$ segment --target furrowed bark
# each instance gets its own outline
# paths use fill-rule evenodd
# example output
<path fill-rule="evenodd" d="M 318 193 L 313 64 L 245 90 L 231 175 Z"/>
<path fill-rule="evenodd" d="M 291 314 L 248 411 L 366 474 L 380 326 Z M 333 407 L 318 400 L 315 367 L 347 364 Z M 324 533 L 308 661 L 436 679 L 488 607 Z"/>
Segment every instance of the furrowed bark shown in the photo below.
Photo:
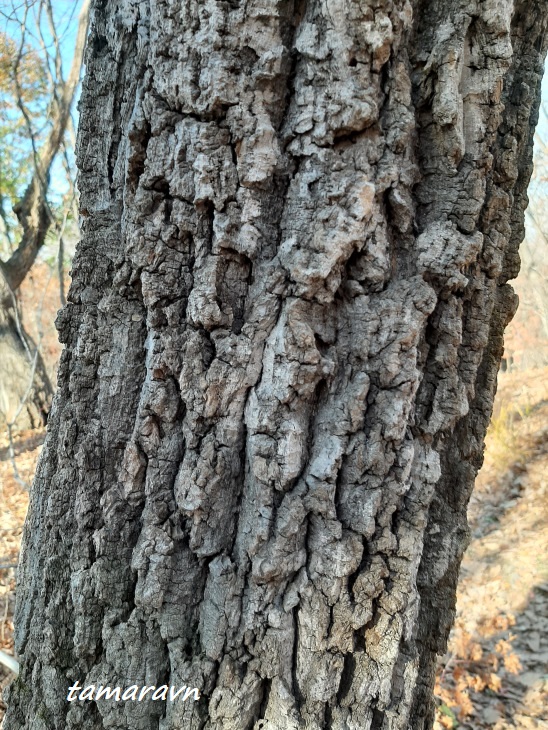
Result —
<path fill-rule="evenodd" d="M 119 0 L 95 3 L 81 108 L 78 152 L 83 227 L 68 304 L 57 321 L 64 348 L 57 397 L 33 489 L 20 572 L 16 620 L 21 672 L 11 691 L 6 728 L 267 729 L 393 730 L 431 727 L 433 669 L 453 619 L 458 565 L 467 540 L 466 505 L 481 456 L 502 350 L 503 329 L 516 307 L 507 279 L 516 275 L 543 61 L 548 4 L 543 2 L 341 2 L 254 0 L 246 4 Z M 80 684 L 184 684 L 202 689 L 198 703 L 66 702 L 67 686 Z"/>

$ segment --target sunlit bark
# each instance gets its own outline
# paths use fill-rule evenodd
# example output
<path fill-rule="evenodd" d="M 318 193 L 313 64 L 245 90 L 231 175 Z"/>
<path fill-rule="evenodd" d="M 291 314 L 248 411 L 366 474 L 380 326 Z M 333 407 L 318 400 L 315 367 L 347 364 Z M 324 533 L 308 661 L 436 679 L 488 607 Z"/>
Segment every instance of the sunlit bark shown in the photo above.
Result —
<path fill-rule="evenodd" d="M 251 0 L 247 2 L 95 2 L 81 110 L 78 151 L 83 229 L 67 306 L 57 321 L 65 350 L 60 369 L 60 388 L 33 490 L 19 579 L 16 628 L 22 671 L 11 692 L 6 728 L 298 730 L 418 730 L 431 726 L 434 666 L 453 620 L 458 566 L 467 539 L 466 506 L 481 456 L 502 350 L 502 332 L 516 305 L 508 280 L 516 274 L 545 46 L 547 2 L 394 2 Z M 77 680 L 82 684 L 188 685 L 202 689 L 199 702 L 65 702 L 67 688 Z"/>

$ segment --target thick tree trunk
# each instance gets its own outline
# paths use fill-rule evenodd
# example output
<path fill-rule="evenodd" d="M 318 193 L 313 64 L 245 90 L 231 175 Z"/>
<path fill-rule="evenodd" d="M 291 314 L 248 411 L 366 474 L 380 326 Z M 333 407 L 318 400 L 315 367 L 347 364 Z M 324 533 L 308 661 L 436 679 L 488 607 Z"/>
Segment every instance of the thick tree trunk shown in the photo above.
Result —
<path fill-rule="evenodd" d="M 443 650 L 453 617 L 458 566 L 467 539 L 466 506 L 481 456 L 502 349 L 502 333 L 517 304 L 507 281 L 517 273 L 548 16 L 547 0 L 392 2 L 255 0 L 235 2 L 96 0 L 78 134 L 83 232 L 67 307 L 58 322 L 65 348 L 60 369 L 60 387 L 33 490 L 19 577 L 16 638 L 23 669 L 10 694 L 6 730 L 87 728 L 269 730 L 332 728 L 338 730 L 428 728 L 432 719 L 432 686 L 436 653 Z M 83 685 L 190 685 L 203 693 L 197 702 L 66 702 L 67 688 L 77 680 Z"/>

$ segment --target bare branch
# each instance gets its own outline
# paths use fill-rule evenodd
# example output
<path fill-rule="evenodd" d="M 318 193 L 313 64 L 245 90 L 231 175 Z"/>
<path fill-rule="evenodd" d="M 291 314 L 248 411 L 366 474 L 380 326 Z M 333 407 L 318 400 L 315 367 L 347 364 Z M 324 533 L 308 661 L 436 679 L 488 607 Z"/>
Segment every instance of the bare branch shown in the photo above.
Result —
<path fill-rule="evenodd" d="M 35 157 L 35 169 L 33 177 L 23 197 L 14 210 L 23 228 L 23 234 L 18 247 L 7 262 L 1 263 L 4 276 L 12 292 L 17 290 L 33 264 L 38 251 L 44 243 L 48 230 L 52 224 L 59 227 L 54 220 L 46 198 L 48 179 L 53 162 L 60 148 L 70 117 L 70 110 L 80 76 L 89 14 L 89 0 L 85 0 L 80 13 L 74 55 L 66 83 L 61 79 L 57 79 L 56 98 L 53 99 L 51 114 L 51 130 L 39 153 Z M 25 115 L 24 105 L 20 105 L 23 115 Z"/>
<path fill-rule="evenodd" d="M 11 246 L 12 244 L 11 225 L 4 206 L 4 198 L 0 193 L 0 219 L 2 223 L 3 230 L 1 232 L 6 238 L 8 245 Z"/>
<path fill-rule="evenodd" d="M 18 675 L 19 671 L 19 664 L 17 660 L 12 656 L 1 650 L 0 651 L 0 664 L 1 664 L 15 674 Z"/>

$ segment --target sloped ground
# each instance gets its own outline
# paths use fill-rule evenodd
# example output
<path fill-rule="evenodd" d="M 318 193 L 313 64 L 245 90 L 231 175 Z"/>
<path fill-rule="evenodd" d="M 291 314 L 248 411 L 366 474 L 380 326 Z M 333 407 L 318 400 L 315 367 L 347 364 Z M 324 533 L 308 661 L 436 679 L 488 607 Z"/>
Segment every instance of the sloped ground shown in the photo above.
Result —
<path fill-rule="evenodd" d="M 32 479 L 45 433 L 35 431 L 20 433 L 14 441 L 14 450 L 13 461 L 10 455 L 9 443 L 4 433 L 0 435 L 0 649 L 9 654 L 13 653 L 13 625 L 12 621 L 15 598 L 15 566 L 18 558 L 23 524 L 28 504 L 28 493 L 27 488 Z M 2 699 L 2 690 L 10 680 L 10 674 L 0 665 L 0 721 L 3 716 L 4 706 Z"/>
<path fill-rule="evenodd" d="M 469 510 L 472 539 L 462 565 L 459 587 L 456 625 L 452 633 L 448 655 L 441 661 L 437 692 L 440 699 L 437 728 L 513 730 L 548 729 L 548 368 L 499 375 L 499 386 L 492 422 L 488 433 L 485 463 L 478 479 Z"/>
<path fill-rule="evenodd" d="M 548 730 L 548 368 L 500 375 L 495 410 L 487 441 L 486 459 L 469 510 L 472 539 L 462 567 L 458 601 L 458 615 L 448 654 L 440 663 L 437 693 L 439 700 L 437 728 L 461 728 L 469 730 Z M 15 478 L 7 442 L 0 437 L 0 608 L 0 649 L 12 653 L 12 618 L 14 605 L 15 571 L 11 566 L 17 562 L 23 522 L 28 502 L 28 494 L 22 482 L 30 483 L 44 435 L 41 431 L 19 434 L 15 442 L 15 461 L 20 480 Z M 0 720 L 3 714 L 2 689 L 9 681 L 8 673 L 0 667 Z"/>
<path fill-rule="evenodd" d="M 8 653 L 13 652 L 12 629 L 12 620 L 14 604 L 15 570 L 12 566 L 16 564 L 18 557 L 23 523 L 28 503 L 28 487 L 32 480 L 45 431 L 21 432 L 14 439 L 15 458 L 11 458 L 6 431 L 0 429 L 0 649 Z M 57 364 L 61 349 L 54 323 L 60 303 L 56 260 L 38 260 L 19 291 L 19 301 L 25 328 L 39 348 L 46 364 L 50 379 L 55 382 Z M 0 722 L 3 715 L 2 688 L 11 680 L 0 664 Z M 41 253 L 47 255 L 47 245 Z"/>

